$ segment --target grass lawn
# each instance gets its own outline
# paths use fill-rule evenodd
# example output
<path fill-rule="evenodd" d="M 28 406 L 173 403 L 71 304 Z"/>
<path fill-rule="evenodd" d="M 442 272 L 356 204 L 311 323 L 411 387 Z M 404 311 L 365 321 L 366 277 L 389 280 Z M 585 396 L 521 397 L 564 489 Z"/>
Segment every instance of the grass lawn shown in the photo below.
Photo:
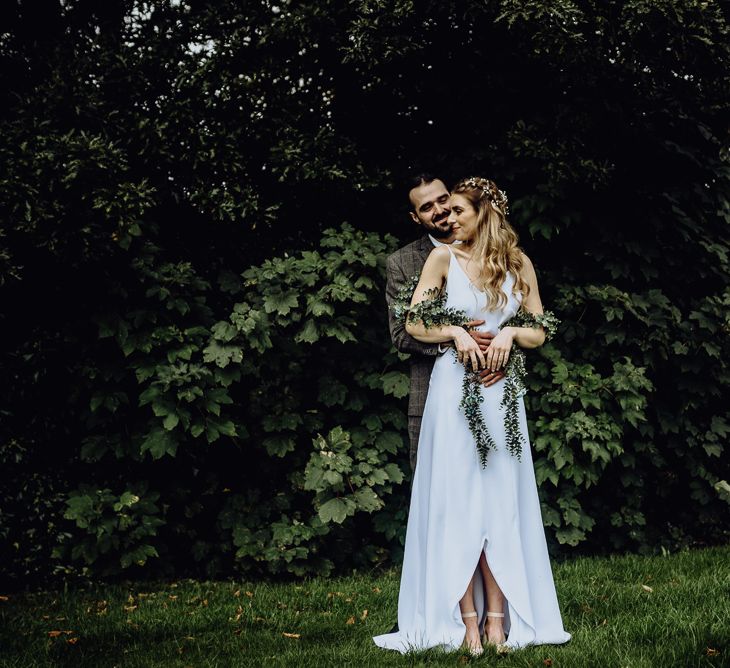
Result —
<path fill-rule="evenodd" d="M 568 645 L 527 648 L 500 657 L 491 649 L 475 660 L 463 653 L 430 651 L 405 656 L 377 648 L 370 637 L 389 630 L 396 618 L 399 577 L 397 569 L 377 576 L 363 575 L 333 579 L 312 579 L 290 584 L 182 581 L 170 583 L 104 586 L 74 591 L 10 595 L 0 599 L 0 663 L 1 667 L 64 666 L 104 668 L 119 667 L 306 666 L 443 666 L 480 665 L 558 667 L 653 667 L 730 666 L 730 546 L 650 558 L 634 556 L 578 559 L 553 566 L 565 628 L 574 635 Z"/>

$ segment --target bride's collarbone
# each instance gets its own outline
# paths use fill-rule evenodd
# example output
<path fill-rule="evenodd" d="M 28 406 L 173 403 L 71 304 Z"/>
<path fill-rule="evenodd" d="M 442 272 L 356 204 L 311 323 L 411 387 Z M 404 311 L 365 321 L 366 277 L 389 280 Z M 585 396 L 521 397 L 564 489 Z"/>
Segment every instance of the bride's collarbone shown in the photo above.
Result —
<path fill-rule="evenodd" d="M 471 254 L 466 254 L 459 250 L 458 252 L 454 249 L 454 258 L 469 280 L 476 284 L 480 281 L 481 275 L 481 266 L 478 266 L 478 263 L 474 262 Z M 466 260 L 465 264 L 459 260 Z M 474 272 L 476 269 L 476 275 Z"/>

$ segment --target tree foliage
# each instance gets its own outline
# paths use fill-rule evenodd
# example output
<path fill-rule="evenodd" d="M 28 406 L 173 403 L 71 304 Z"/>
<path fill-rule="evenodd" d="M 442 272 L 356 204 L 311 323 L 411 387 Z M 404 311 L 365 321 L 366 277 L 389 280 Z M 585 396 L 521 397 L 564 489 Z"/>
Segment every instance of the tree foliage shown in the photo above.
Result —
<path fill-rule="evenodd" d="M 415 168 L 433 170 L 449 181 L 471 173 L 490 177 L 510 193 L 512 220 L 538 270 L 542 297 L 564 324 L 555 342 L 530 355 L 528 413 L 545 520 L 554 548 L 655 550 L 727 537 L 728 358 L 730 170 L 727 138 L 730 47 L 727 7 L 713 2 L 595 2 L 358 0 L 354 2 L 104 2 L 22 0 L 2 9 L 0 145 L 0 286 L 4 334 L 0 459 L 10 475 L 0 507 L 3 564 L 15 578 L 50 572 L 49 555 L 55 547 L 57 568 L 76 563 L 94 573 L 158 570 L 305 574 L 386 561 L 399 555 L 408 500 L 405 448 L 405 361 L 389 347 L 382 296 L 384 257 L 409 236 L 401 176 Z"/>

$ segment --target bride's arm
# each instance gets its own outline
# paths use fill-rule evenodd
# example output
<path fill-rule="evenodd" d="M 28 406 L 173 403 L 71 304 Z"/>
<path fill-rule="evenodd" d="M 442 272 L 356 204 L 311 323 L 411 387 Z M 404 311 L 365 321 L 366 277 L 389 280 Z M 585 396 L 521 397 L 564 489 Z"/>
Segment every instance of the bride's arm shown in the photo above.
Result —
<path fill-rule="evenodd" d="M 532 261 L 523 253 L 523 276 L 530 288 L 529 294 L 524 303 L 525 310 L 531 313 L 539 314 L 543 314 L 543 306 L 540 297 L 536 275 Z M 535 348 L 544 344 L 546 334 L 543 328 L 523 327 L 506 327 L 505 330 L 511 330 L 513 341 L 522 348 Z"/>
<path fill-rule="evenodd" d="M 535 348 L 541 346 L 545 340 L 545 332 L 543 328 L 506 326 L 502 328 L 492 341 L 487 351 L 486 358 L 486 368 L 493 371 L 506 366 L 513 343 L 523 348 Z M 539 293 L 537 280 L 533 265 L 529 258 L 523 252 L 523 276 L 530 288 L 528 297 L 524 301 L 525 310 L 537 314 L 543 314 L 543 308 Z"/>
<path fill-rule="evenodd" d="M 415 322 L 408 320 L 405 327 L 408 334 L 417 340 L 428 343 L 441 343 L 453 341 L 460 361 L 467 357 L 472 358 L 472 363 L 475 368 L 483 367 L 485 359 L 478 345 L 462 326 L 437 326 L 426 328 L 422 322 Z M 450 251 L 442 246 L 434 249 L 429 255 L 423 268 L 420 279 L 411 301 L 412 306 L 432 297 L 431 289 L 439 291 L 443 288 L 447 276 L 450 259 Z"/>

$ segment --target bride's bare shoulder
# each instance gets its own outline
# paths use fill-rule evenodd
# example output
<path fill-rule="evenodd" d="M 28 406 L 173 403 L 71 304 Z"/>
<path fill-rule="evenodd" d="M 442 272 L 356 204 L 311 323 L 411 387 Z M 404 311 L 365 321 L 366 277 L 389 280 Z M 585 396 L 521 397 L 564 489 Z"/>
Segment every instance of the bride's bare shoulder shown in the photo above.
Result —
<path fill-rule="evenodd" d="M 530 258 L 520 249 L 520 257 L 523 263 L 523 268 L 528 271 L 534 273 L 534 266 Z"/>
<path fill-rule="evenodd" d="M 449 258 L 449 252 L 447 248 L 443 246 L 437 246 L 429 254 L 424 265 L 423 273 L 428 273 L 433 272 L 442 275 L 448 272 Z"/>
<path fill-rule="evenodd" d="M 445 245 L 441 245 L 433 248 L 428 257 L 428 261 L 435 262 L 442 264 L 443 262 L 448 260 L 450 253 L 448 249 Z"/>

